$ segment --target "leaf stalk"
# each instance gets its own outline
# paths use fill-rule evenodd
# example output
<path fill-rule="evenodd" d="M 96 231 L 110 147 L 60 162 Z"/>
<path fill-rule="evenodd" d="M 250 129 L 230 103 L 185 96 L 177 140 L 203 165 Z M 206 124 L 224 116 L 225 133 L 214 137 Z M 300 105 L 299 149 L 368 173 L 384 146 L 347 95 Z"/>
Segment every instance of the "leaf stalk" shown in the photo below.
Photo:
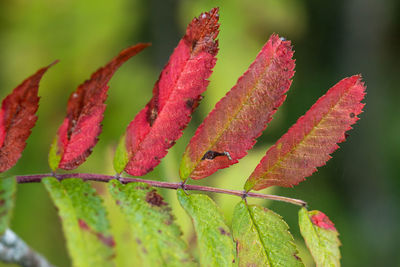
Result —
<path fill-rule="evenodd" d="M 120 182 L 125 184 L 135 182 L 141 182 L 149 184 L 150 186 L 169 189 L 177 189 L 182 188 L 182 182 L 168 182 L 144 179 L 136 178 L 119 177 L 99 174 L 83 173 L 70 173 L 66 174 L 44 173 L 45 174 L 25 175 L 20 175 L 16 176 L 17 183 L 32 183 L 41 182 L 42 179 L 46 177 L 54 177 L 60 181 L 69 178 L 79 178 L 86 181 L 108 182 L 113 179 L 118 179 Z M 248 192 L 240 190 L 234 190 L 211 187 L 205 186 L 185 184 L 184 186 L 184 190 L 209 192 L 239 196 L 243 198 L 249 197 L 266 199 L 284 202 L 304 207 L 308 205 L 306 202 L 302 200 L 282 196 L 258 193 Z"/>

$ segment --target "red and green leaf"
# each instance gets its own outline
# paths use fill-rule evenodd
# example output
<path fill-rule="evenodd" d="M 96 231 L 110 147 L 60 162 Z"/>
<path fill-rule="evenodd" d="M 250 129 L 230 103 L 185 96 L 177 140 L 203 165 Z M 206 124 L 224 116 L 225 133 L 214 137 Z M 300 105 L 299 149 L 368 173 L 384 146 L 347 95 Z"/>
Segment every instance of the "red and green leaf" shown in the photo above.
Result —
<path fill-rule="evenodd" d="M 98 195 L 95 189 L 88 183 L 80 179 L 67 179 L 60 181 L 53 177 L 48 177 L 41 180 L 57 208 L 62 224 L 62 226 L 66 239 L 68 251 L 72 259 L 72 266 L 88 267 L 97 266 L 115 266 L 115 255 L 116 251 L 114 238 L 111 234 L 110 225 L 107 217 L 107 213 L 103 205 L 103 201 Z"/>
<path fill-rule="evenodd" d="M 317 267 L 322 266 L 340 266 L 340 259 L 341 257 L 339 247 L 341 244 L 338 236 L 339 234 L 330 219 L 322 212 L 316 210 L 312 211 L 308 211 L 303 207 L 299 212 L 299 224 L 301 233 L 315 261 Z"/>
<path fill-rule="evenodd" d="M 138 44 L 122 51 L 118 56 L 113 59 L 105 66 L 96 71 L 90 78 L 78 87 L 76 91 L 72 93 L 68 101 L 66 117 L 59 128 L 55 139 L 50 150 L 49 159 L 50 167 L 54 170 L 58 168 L 69 170 L 74 169 L 84 162 L 91 153 L 92 149 L 98 141 L 98 136 L 101 132 L 101 124 L 106 106 L 104 103 L 107 97 L 108 83 L 118 68 L 125 62 L 148 46 L 150 44 Z"/>
<path fill-rule="evenodd" d="M 346 133 L 358 119 L 357 115 L 361 114 L 364 104 L 361 102 L 365 94 L 365 87 L 360 75 L 356 75 L 351 77 L 343 79 L 333 87 L 313 105 L 307 113 L 303 116 L 277 141 L 275 145 L 271 147 L 254 171 L 250 176 L 245 185 L 245 190 L 248 191 L 252 189 L 258 190 L 275 185 L 286 187 L 294 186 L 316 171 L 316 167 L 324 166 L 331 157 L 330 154 L 340 147 L 336 144 L 346 140 Z"/>
<path fill-rule="evenodd" d="M 217 38 L 219 25 L 218 21 L 219 17 L 217 7 L 210 11 L 202 14 L 188 25 L 185 35 L 175 49 L 154 87 L 153 92 L 153 97 L 143 110 L 141 110 L 127 128 L 126 134 L 121 139 L 114 166 L 117 172 L 125 171 L 131 175 L 138 176 L 146 174 L 159 164 L 161 159 L 167 154 L 167 150 L 174 145 L 175 141 L 182 136 L 182 131 L 190 121 L 192 113 L 202 98 L 201 94 L 205 91 L 208 84 L 208 79 L 216 62 L 216 55 L 218 51 L 218 43 Z"/>
<path fill-rule="evenodd" d="M 284 101 L 286 97 L 285 93 L 289 89 L 294 71 L 295 64 L 292 58 L 293 52 L 289 41 L 285 41 L 274 34 L 270 38 L 249 68 L 225 97 L 218 102 L 213 110 L 199 127 L 188 145 L 184 154 L 180 169 L 180 177 L 184 180 L 190 177 L 194 179 L 200 179 L 208 176 L 220 169 L 236 163 L 247 154 L 247 150 L 251 149 L 262 132 L 267 126 L 276 110 Z"/>
<path fill-rule="evenodd" d="M 38 89 L 40 81 L 45 72 L 56 62 L 54 62 L 48 66 L 40 69 L 33 75 L 28 78 L 15 88 L 12 93 L 3 100 L 0 111 L 0 172 L 3 172 L 9 169 L 15 165 L 20 157 L 26 145 L 26 139 L 31 135 L 31 130 L 34 126 L 37 120 L 36 112 L 38 108 L 39 98 L 38 93 Z"/>

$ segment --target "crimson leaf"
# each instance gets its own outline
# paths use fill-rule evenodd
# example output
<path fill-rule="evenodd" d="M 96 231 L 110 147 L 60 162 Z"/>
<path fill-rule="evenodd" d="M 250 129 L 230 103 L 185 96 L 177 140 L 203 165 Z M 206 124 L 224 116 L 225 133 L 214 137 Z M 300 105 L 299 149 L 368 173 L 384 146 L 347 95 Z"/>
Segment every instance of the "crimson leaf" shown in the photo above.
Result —
<path fill-rule="evenodd" d="M 294 67 L 293 52 L 289 41 L 285 41 L 274 34 L 264 46 L 252 64 L 226 96 L 217 103 L 214 109 L 207 117 L 197 130 L 186 149 L 180 166 L 180 176 L 184 180 L 190 177 L 194 179 L 202 179 L 221 169 L 236 163 L 247 154 L 247 150 L 251 149 L 255 143 L 255 139 L 259 136 L 266 127 L 276 110 L 285 101 L 286 93 L 290 86 Z"/>
<path fill-rule="evenodd" d="M 138 176 L 146 174 L 159 164 L 161 159 L 167 154 L 167 149 L 173 146 L 176 140 L 182 135 L 182 131 L 189 123 L 192 113 L 202 98 L 201 94 L 205 91 L 208 84 L 208 79 L 216 62 L 215 57 L 218 51 L 218 43 L 217 38 L 219 25 L 218 21 L 219 17 L 217 7 L 210 11 L 202 14 L 188 25 L 185 35 L 175 49 L 154 87 L 153 92 L 153 97 L 147 105 L 137 115 L 129 125 L 125 134 L 122 138 L 116 154 L 114 165 L 116 171 L 120 173 L 124 170 L 131 175 Z"/>
<path fill-rule="evenodd" d="M 13 91 L 13 92 L 4 99 L 0 111 L 0 172 L 3 172 L 9 169 L 15 165 L 20 157 L 26 145 L 26 141 L 30 134 L 37 120 L 36 112 L 38 108 L 38 104 L 39 100 L 38 93 L 39 82 L 46 71 L 58 61 L 55 62 L 46 67 L 42 68 L 24 81 L 17 87 Z"/>
<path fill-rule="evenodd" d="M 101 123 L 106 106 L 104 103 L 107 97 L 108 83 L 117 69 L 130 58 L 146 48 L 150 44 L 138 44 L 124 50 L 106 65 L 95 72 L 90 79 L 86 81 L 78 87 L 76 91 L 72 93 L 68 101 L 66 117 L 59 128 L 55 139 L 50 149 L 49 160 L 50 167 L 54 170 L 58 168 L 69 170 L 74 169 L 84 162 L 97 142 L 97 138 L 101 131 Z"/>
<path fill-rule="evenodd" d="M 333 87 L 313 105 L 307 113 L 301 117 L 269 150 L 246 182 L 245 187 L 246 192 L 252 189 L 259 190 L 274 185 L 290 187 L 299 183 L 316 171 L 316 167 L 323 166 L 331 158 L 330 154 L 340 147 L 336 144 L 346 140 L 346 133 L 358 119 L 357 115 L 361 113 L 364 105 L 361 101 L 365 94 L 365 87 L 359 74 L 351 77 L 343 79 Z"/>

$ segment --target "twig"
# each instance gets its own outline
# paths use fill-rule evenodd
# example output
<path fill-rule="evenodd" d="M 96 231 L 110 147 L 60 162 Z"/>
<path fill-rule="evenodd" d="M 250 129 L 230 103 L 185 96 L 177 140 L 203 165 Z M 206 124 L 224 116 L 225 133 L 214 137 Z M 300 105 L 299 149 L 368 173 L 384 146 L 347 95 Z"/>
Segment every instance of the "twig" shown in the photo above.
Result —
<path fill-rule="evenodd" d="M 203 186 L 195 185 L 191 185 L 185 184 L 184 189 L 189 190 L 201 191 L 218 193 L 225 194 L 234 195 L 242 197 L 249 197 L 260 198 L 279 201 L 285 202 L 300 206 L 306 206 L 307 204 L 305 201 L 281 196 L 264 194 L 258 193 L 248 192 L 237 190 L 222 189 L 218 188 Z M 24 175 L 16 176 L 17 182 L 20 183 L 31 183 L 40 182 L 43 178 L 48 177 L 54 177 L 61 181 L 61 180 L 69 178 L 80 178 L 85 181 L 89 181 L 108 182 L 113 179 L 116 179 L 116 176 L 111 176 L 98 174 L 78 173 L 58 174 L 46 173 L 48 174 Z M 165 182 L 161 181 L 143 179 L 135 178 L 131 178 L 119 177 L 118 180 L 122 183 L 141 182 L 146 183 L 152 186 L 162 188 L 173 189 L 177 189 L 182 187 L 182 183 Z"/>
<path fill-rule="evenodd" d="M 4 262 L 10 263 L 14 263 L 24 267 L 52 267 L 52 265 L 42 256 L 38 253 L 34 251 L 10 229 L 7 229 L 4 234 L 0 238 L 0 260 Z"/>

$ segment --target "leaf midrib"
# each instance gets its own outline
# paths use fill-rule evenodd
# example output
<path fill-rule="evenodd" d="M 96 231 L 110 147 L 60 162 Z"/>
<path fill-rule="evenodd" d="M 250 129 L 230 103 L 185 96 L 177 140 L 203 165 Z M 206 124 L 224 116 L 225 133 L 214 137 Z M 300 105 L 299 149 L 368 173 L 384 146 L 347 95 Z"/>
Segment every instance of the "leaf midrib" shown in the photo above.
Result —
<path fill-rule="evenodd" d="M 296 151 L 297 147 L 305 141 L 316 129 L 320 125 L 324 122 L 329 115 L 350 92 L 351 90 L 355 85 L 353 85 L 348 89 L 346 93 L 343 94 L 340 98 L 328 111 L 313 127 L 312 130 L 305 134 L 303 138 L 297 144 L 293 146 L 293 148 L 281 156 L 279 160 L 262 175 L 260 179 L 266 179 L 270 181 L 281 181 L 281 179 L 270 179 L 266 178 L 267 175 L 279 166 L 280 166 L 282 162 L 286 159 L 289 154 L 291 154 Z"/>
<path fill-rule="evenodd" d="M 245 106 L 247 106 L 250 97 L 256 89 L 260 83 L 261 77 L 268 71 L 272 64 L 272 61 L 275 56 L 276 52 L 277 49 L 276 49 L 272 58 L 271 59 L 270 63 L 266 66 L 263 72 L 257 78 L 253 87 L 248 93 L 245 99 L 242 103 L 243 103 L 230 119 L 229 119 L 220 132 L 205 150 L 203 150 L 204 153 L 201 154 L 196 161 L 194 166 L 188 176 L 189 177 L 197 167 L 202 158 L 206 151 L 208 151 L 219 141 L 221 137 L 226 131 L 230 126 L 233 121 L 236 121 L 236 119 L 239 114 Z M 240 80 L 243 76 L 239 78 Z M 236 84 L 234 87 L 238 86 Z"/>
<path fill-rule="evenodd" d="M 184 64 L 184 66 L 179 74 L 177 79 L 175 80 L 173 84 L 173 88 L 168 95 L 167 99 L 163 107 L 157 114 L 161 113 L 164 109 L 167 104 L 170 103 L 171 96 L 176 90 L 178 82 L 181 78 L 182 74 L 186 72 L 186 67 L 187 69 L 188 62 L 192 60 L 194 53 L 193 55 L 194 48 L 192 48 L 190 52 L 190 56 L 189 57 Z M 146 134 L 140 141 L 137 147 L 137 148 L 132 154 L 127 165 L 128 165 L 130 161 L 134 158 L 137 152 L 142 150 L 143 141 L 145 140 L 152 131 L 153 127 L 151 126 L 150 125 L 150 129 Z M 209 19 L 203 28 L 202 34 L 206 31 L 206 27 L 211 23 L 211 19 Z M 159 117 L 159 115 L 157 115 L 157 116 L 153 124 L 154 125 L 157 121 Z M 186 32 L 185 35 L 181 40 L 180 42 L 183 40 L 186 35 Z M 159 85 L 159 80 L 155 83 Z M 170 62 L 168 60 L 167 64 L 168 66 Z M 197 39 L 196 46 L 198 45 L 198 41 Z M 162 74 L 163 72 L 165 70 L 162 70 Z M 154 96 L 153 96 L 151 100 L 150 101 L 152 100 Z M 204 35 L 203 38 L 204 40 Z"/>

